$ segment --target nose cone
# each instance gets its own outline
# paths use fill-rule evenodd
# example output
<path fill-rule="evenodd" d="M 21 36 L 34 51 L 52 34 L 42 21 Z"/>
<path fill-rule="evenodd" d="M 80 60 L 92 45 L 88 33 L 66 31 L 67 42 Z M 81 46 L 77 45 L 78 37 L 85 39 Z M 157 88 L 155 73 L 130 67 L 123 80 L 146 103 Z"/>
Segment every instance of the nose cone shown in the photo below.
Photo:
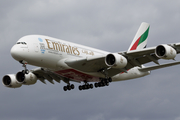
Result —
<path fill-rule="evenodd" d="M 20 48 L 16 45 L 14 45 L 11 49 L 11 55 L 14 59 L 18 61 L 22 60 L 22 58 L 20 54 L 21 54 Z"/>

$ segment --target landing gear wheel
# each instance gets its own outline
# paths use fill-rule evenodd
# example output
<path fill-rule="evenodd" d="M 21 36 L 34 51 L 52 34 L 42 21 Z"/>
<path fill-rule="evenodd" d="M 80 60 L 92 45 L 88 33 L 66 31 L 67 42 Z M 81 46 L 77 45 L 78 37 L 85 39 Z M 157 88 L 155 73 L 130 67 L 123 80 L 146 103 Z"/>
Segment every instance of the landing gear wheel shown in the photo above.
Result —
<path fill-rule="evenodd" d="M 101 87 L 102 85 L 102 83 L 100 81 L 98 84 L 98 87 Z"/>
<path fill-rule="evenodd" d="M 109 78 L 99 78 L 100 80 L 100 82 L 94 84 L 94 85 L 96 88 L 100 87 L 109 86 L 109 83 L 113 81 L 112 80 L 111 77 L 107 77 Z"/>
<path fill-rule="evenodd" d="M 93 84 L 90 84 L 90 88 L 93 89 Z"/>
<path fill-rule="evenodd" d="M 70 90 L 69 91 L 75 88 L 76 87 L 72 84 L 70 85 L 68 85 L 63 87 L 64 91 Z"/>
<path fill-rule="evenodd" d="M 111 82 L 112 82 L 112 78 L 108 78 L 108 81 Z"/>
<path fill-rule="evenodd" d="M 80 91 L 83 90 L 93 89 L 93 84 L 90 84 L 86 82 L 84 85 L 80 85 L 79 88 Z"/>
<path fill-rule="evenodd" d="M 65 91 L 67 91 L 67 86 L 64 86 L 63 89 Z"/>
<path fill-rule="evenodd" d="M 105 83 L 106 86 L 110 86 L 109 85 L 108 81 L 107 83 Z"/>
<path fill-rule="evenodd" d="M 75 87 L 72 83 L 71 85 L 71 89 L 74 89 Z"/>
<path fill-rule="evenodd" d="M 69 85 L 67 85 L 67 89 L 70 90 L 71 90 L 71 86 Z"/>
<path fill-rule="evenodd" d="M 98 83 L 96 83 L 93 85 L 97 88 L 98 87 Z"/>
<path fill-rule="evenodd" d="M 87 85 L 84 85 L 82 87 L 84 91 L 87 87 L 85 86 Z"/>
<path fill-rule="evenodd" d="M 88 90 L 90 87 L 90 85 L 88 84 L 86 86 Z"/>
<path fill-rule="evenodd" d="M 79 88 L 80 92 L 82 90 L 82 86 L 80 84 Z"/>

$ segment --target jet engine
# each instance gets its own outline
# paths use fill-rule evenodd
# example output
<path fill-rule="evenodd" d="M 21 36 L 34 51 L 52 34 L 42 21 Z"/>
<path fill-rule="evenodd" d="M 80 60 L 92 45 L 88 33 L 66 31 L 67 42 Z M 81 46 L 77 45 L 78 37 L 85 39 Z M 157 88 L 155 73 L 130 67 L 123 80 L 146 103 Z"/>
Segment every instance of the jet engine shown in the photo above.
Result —
<path fill-rule="evenodd" d="M 37 76 L 31 72 L 27 73 L 29 74 L 24 74 L 23 72 L 19 72 L 16 74 L 16 78 L 18 82 L 23 84 L 26 85 L 31 85 L 36 83 L 37 81 Z"/>
<path fill-rule="evenodd" d="M 15 74 L 7 74 L 9 75 L 5 75 L 2 80 L 3 85 L 10 88 L 17 88 L 22 86 L 22 84 L 17 81 L 16 78 Z"/>
<path fill-rule="evenodd" d="M 105 62 L 107 66 L 114 68 L 124 68 L 127 64 L 127 59 L 123 56 L 119 54 L 115 53 L 110 53 L 112 54 L 108 54 L 105 58 Z"/>
<path fill-rule="evenodd" d="M 156 47 L 155 52 L 155 53 L 157 57 L 163 59 L 168 59 L 166 60 L 170 59 L 174 59 L 175 58 L 177 54 L 176 50 L 172 47 L 168 45 L 160 45 Z"/>

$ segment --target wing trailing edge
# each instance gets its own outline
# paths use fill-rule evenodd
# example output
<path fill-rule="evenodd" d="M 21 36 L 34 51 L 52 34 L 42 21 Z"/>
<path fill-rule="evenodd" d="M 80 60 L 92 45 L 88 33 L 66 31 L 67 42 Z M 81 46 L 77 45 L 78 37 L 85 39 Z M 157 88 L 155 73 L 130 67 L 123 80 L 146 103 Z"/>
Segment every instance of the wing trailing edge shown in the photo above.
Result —
<path fill-rule="evenodd" d="M 176 62 L 170 63 L 159 65 L 151 66 L 149 67 L 139 68 L 140 71 L 145 72 L 158 69 L 172 66 L 180 64 L 180 61 Z"/>

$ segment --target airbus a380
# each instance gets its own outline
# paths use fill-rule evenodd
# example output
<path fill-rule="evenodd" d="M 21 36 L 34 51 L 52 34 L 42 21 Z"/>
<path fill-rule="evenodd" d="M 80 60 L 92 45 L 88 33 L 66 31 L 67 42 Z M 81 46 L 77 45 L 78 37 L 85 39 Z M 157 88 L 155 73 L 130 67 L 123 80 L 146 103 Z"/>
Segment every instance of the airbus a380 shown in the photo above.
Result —
<path fill-rule="evenodd" d="M 130 79 L 142 77 L 150 74 L 150 71 L 157 69 L 174 65 L 180 64 L 180 62 L 175 62 L 163 64 L 160 64 L 158 60 L 161 59 L 170 60 L 174 60 L 176 56 L 180 51 L 180 43 L 169 44 L 165 44 L 159 45 L 155 47 L 146 48 L 148 35 L 150 26 L 148 23 L 143 22 L 140 26 L 128 50 L 116 53 L 112 53 L 69 42 L 62 40 L 46 36 L 40 35 L 31 35 L 25 36 L 18 40 L 16 44 L 12 47 L 11 52 L 12 57 L 16 60 L 23 64 L 24 69 L 16 74 L 8 74 L 3 77 L 2 80 L 3 85 L 10 88 L 17 88 L 23 85 L 34 85 L 39 79 L 42 83 L 46 83 L 45 80 L 49 81 L 50 83 L 54 84 L 54 80 L 57 82 L 63 81 L 68 84 L 63 87 L 64 91 L 71 90 L 75 88 L 74 84 L 70 83 L 71 81 L 76 82 L 83 83 L 78 86 L 79 90 L 84 90 L 101 87 L 108 86 L 110 82 L 128 80 Z M 28 70 L 26 66 L 27 64 L 39 67 L 32 70 Z M 156 64 L 154 66 L 146 67 L 142 65 L 150 62 L 154 62 Z"/>

